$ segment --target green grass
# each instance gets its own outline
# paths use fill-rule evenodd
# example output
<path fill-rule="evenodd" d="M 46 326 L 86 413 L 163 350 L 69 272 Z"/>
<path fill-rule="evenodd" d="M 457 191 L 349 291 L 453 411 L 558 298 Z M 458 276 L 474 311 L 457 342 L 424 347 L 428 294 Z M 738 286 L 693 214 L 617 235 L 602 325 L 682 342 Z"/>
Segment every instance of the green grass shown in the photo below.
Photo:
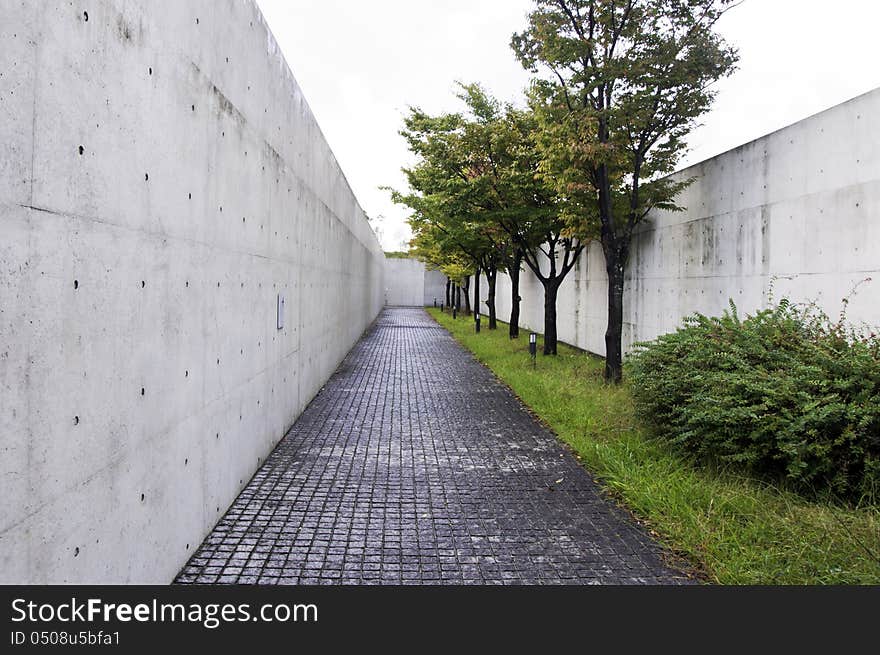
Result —
<path fill-rule="evenodd" d="M 628 388 L 608 386 L 602 380 L 603 360 L 560 343 L 558 357 L 543 357 L 539 351 L 534 369 L 528 354 L 528 332 L 521 332 L 520 340 L 509 340 L 506 325 L 499 324 L 499 330 L 474 333 L 473 320 L 428 309 L 431 315 L 503 381 L 572 449 L 578 459 L 597 476 L 605 489 L 642 521 L 665 546 L 692 564 L 709 581 L 727 584 L 880 584 L 880 508 L 853 508 L 806 500 L 796 494 L 721 470 L 698 467 L 659 441 L 649 438 L 636 419 Z"/>

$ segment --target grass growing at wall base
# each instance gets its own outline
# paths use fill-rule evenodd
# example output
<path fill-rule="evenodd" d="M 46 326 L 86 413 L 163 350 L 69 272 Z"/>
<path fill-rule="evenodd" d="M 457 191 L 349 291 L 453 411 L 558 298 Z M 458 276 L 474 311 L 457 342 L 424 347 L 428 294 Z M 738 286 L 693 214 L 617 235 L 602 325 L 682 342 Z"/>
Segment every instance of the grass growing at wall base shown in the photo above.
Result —
<path fill-rule="evenodd" d="M 447 314 L 428 308 L 429 313 L 505 383 L 562 439 L 611 494 L 647 524 L 663 544 L 691 562 L 711 581 L 728 584 L 880 584 L 880 508 L 848 508 L 806 500 L 789 492 L 720 470 L 700 468 L 656 440 L 649 439 L 637 423 L 628 388 L 606 386 L 602 380 L 603 360 L 560 343 L 558 357 L 544 357 L 539 352 L 534 369 L 528 354 L 528 331 L 521 331 L 520 340 L 509 340 L 506 328 L 475 334 L 472 318 L 461 316 L 456 320 Z"/>

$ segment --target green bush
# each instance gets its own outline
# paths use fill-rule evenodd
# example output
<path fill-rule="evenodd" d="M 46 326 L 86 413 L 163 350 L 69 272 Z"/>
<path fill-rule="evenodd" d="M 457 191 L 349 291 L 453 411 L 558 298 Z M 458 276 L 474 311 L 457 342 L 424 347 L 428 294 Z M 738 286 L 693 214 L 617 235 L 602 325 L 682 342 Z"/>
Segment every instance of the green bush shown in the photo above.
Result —
<path fill-rule="evenodd" d="M 728 462 L 770 479 L 785 480 L 800 492 L 827 493 L 850 500 L 876 501 L 880 478 L 880 341 L 875 334 L 860 333 L 846 326 L 843 314 L 837 323 L 811 307 L 797 306 L 784 299 L 778 305 L 741 320 L 733 303 L 722 317 L 692 316 L 680 330 L 637 346 L 626 365 L 638 413 L 656 434 L 704 460 Z"/>

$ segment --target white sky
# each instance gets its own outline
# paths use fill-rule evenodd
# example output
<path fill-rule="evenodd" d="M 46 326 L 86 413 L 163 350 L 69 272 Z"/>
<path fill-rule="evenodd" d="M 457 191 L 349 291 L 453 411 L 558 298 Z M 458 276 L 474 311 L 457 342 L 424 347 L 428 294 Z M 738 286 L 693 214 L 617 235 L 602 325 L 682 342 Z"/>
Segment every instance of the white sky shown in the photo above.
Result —
<path fill-rule="evenodd" d="M 461 109 L 454 95 L 455 80 L 481 82 L 501 100 L 520 100 L 529 79 L 509 48 L 510 35 L 524 27 L 532 0 L 257 0 L 360 204 L 370 217 L 383 216 L 379 233 L 385 250 L 401 250 L 409 237 L 405 208 L 394 205 L 380 186 L 407 187 L 400 168 L 412 161 L 399 132 L 408 106 L 418 106 L 430 112 Z M 873 0 L 747 0 L 720 21 L 719 29 L 740 51 L 739 71 L 721 83 L 714 107 L 690 138 L 691 149 L 682 162 L 682 167 L 706 159 L 880 86 L 880 2 Z"/>

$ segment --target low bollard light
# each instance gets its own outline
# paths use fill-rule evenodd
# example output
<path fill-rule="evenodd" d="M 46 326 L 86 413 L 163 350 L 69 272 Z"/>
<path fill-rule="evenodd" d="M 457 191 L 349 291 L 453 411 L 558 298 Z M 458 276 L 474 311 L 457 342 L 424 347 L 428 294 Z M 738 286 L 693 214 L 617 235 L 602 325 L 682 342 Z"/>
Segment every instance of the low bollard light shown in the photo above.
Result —
<path fill-rule="evenodd" d="M 537 365 L 536 364 L 537 344 L 537 333 L 531 332 L 529 338 L 529 352 L 532 359 L 533 366 Z"/>
<path fill-rule="evenodd" d="M 436 296 L 433 300 L 433 307 L 436 308 L 437 306 L 437 301 Z"/>
<path fill-rule="evenodd" d="M 454 304 L 453 306 L 452 313 L 453 319 L 456 319 L 457 317 L 457 308 Z"/>
<path fill-rule="evenodd" d="M 479 312 L 475 312 L 474 317 L 475 315 L 475 331 L 476 333 L 480 333 L 480 325 L 481 317 Z"/>
<path fill-rule="evenodd" d="M 445 305 L 442 302 L 440 306 L 441 314 L 442 312 L 443 314 Z"/>

